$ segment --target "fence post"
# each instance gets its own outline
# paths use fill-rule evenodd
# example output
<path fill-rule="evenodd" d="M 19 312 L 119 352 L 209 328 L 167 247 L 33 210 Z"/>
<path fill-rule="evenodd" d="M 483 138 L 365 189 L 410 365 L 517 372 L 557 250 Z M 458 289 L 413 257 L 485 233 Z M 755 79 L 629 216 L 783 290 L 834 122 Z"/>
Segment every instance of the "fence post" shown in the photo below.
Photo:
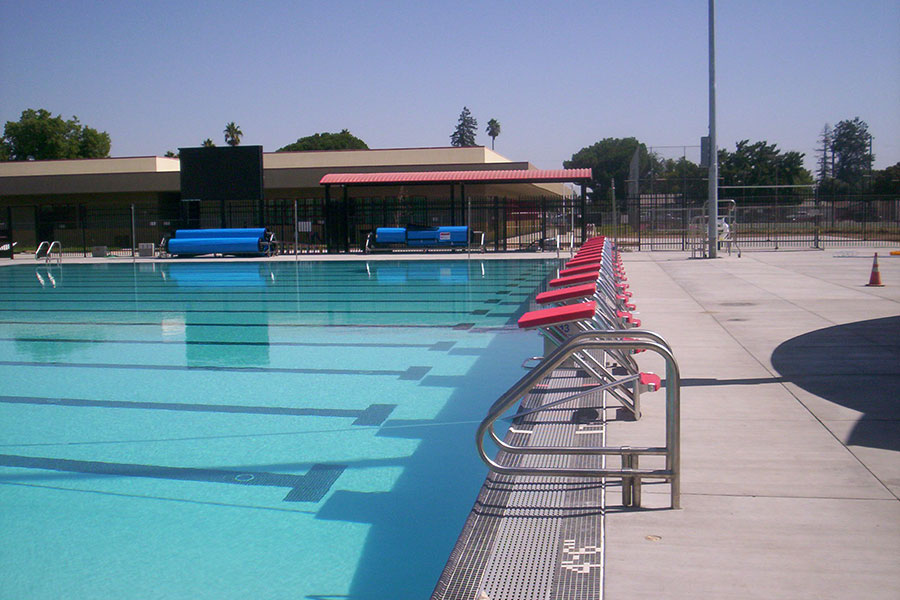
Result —
<path fill-rule="evenodd" d="M 546 224 L 546 198 L 542 195 L 540 199 L 541 223 L 541 228 L 540 249 L 544 251 L 545 240 L 547 239 Z"/>
<path fill-rule="evenodd" d="M 586 200 L 586 185 L 582 183 L 580 187 L 581 228 L 581 245 L 585 243 L 587 234 L 586 229 L 587 229 Z"/>
<path fill-rule="evenodd" d="M 615 191 L 615 179 L 611 177 L 611 199 L 612 207 L 613 223 L 614 231 L 613 230 L 614 243 L 618 249 L 618 235 L 619 227 L 617 209 L 617 203 Z"/>
<path fill-rule="evenodd" d="M 497 196 L 493 196 L 493 204 L 492 209 L 494 225 L 494 248 L 495 252 L 499 252 L 500 248 L 500 239 L 499 206 L 499 200 Z"/>
<path fill-rule="evenodd" d="M 130 208 L 131 214 L 131 255 L 133 259 L 135 256 L 136 239 L 135 224 L 135 205 L 131 204 Z"/>
<path fill-rule="evenodd" d="M 14 259 L 15 248 L 14 233 L 12 219 L 12 211 L 11 206 L 8 206 L 6 210 L 6 240 L 9 245 L 9 256 L 10 260 Z"/>
<path fill-rule="evenodd" d="M 86 244 L 86 219 L 87 213 L 86 206 L 82 204 L 83 205 L 79 205 L 79 217 L 82 233 L 82 239 L 83 257 L 87 257 Z"/>
<path fill-rule="evenodd" d="M 820 226 L 821 212 L 820 201 L 818 193 L 818 187 L 814 188 L 815 202 L 815 220 L 814 225 L 815 229 L 814 234 L 814 246 L 816 249 L 820 249 Z"/>

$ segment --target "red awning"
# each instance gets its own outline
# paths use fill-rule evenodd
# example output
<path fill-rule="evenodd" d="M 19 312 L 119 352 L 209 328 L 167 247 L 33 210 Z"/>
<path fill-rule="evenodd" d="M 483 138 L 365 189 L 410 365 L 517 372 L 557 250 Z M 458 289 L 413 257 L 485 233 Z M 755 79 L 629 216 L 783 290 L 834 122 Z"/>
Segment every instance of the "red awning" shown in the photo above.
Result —
<path fill-rule="evenodd" d="M 320 185 L 386 185 L 409 184 L 462 183 L 545 183 L 558 182 L 587 183 L 591 178 L 591 168 L 576 169 L 541 170 L 535 169 L 501 170 L 447 171 L 362 173 L 338 173 L 326 174 L 320 181 Z"/>

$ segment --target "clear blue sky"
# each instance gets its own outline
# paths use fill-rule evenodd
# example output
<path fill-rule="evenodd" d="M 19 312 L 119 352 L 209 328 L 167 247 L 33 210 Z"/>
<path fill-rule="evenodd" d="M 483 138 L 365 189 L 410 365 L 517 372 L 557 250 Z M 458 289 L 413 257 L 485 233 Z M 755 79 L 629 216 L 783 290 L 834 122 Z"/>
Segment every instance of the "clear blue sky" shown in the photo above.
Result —
<path fill-rule="evenodd" d="M 576 151 L 603 138 L 634 136 L 649 146 L 695 145 L 708 128 L 707 0 L 557 2 L 522 0 L 511 2 L 317 2 L 68 1 L 0 0 L 0 123 L 17 119 L 25 108 L 44 108 L 111 134 L 113 156 L 161 155 L 180 146 L 197 146 L 207 137 L 222 145 L 224 124 L 234 120 L 244 132 L 243 144 L 262 144 L 267 152 L 316 132 L 348 129 L 374 148 L 446 146 L 464 104 L 479 121 L 478 143 L 491 146 L 484 129 L 490 117 L 502 123 L 495 149 L 510 159 L 530 161 L 541 168 L 557 168 Z M 812 168 L 817 138 L 825 124 L 859 116 L 870 125 L 878 169 L 900 161 L 900 0 L 718 0 L 717 5 L 719 146 L 732 149 L 738 139 L 762 140 L 805 153 Z"/>

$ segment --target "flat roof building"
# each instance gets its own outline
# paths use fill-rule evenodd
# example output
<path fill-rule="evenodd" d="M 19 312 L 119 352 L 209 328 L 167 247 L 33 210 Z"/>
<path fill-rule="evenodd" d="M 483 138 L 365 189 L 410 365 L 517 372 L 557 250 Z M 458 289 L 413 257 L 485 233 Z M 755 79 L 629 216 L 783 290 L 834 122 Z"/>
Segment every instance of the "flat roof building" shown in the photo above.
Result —
<path fill-rule="evenodd" d="M 117 244 L 125 242 L 122 217 L 134 207 L 138 229 L 145 230 L 146 241 L 170 234 L 175 228 L 265 226 L 275 230 L 280 239 L 292 239 L 294 222 L 303 222 L 309 238 L 325 239 L 325 222 L 338 214 L 347 224 L 347 243 L 358 244 L 365 231 L 377 226 L 413 224 L 423 225 L 467 223 L 463 208 L 466 199 L 488 199 L 505 205 L 523 198 L 556 200 L 573 194 L 563 183 L 488 178 L 458 183 L 435 178 L 431 181 L 403 182 L 389 185 L 339 184 L 333 187 L 330 200 L 326 200 L 329 186 L 321 184 L 325 176 L 338 174 L 521 171 L 541 172 L 526 161 L 513 161 L 484 146 L 451 147 L 263 153 L 263 200 L 181 202 L 181 160 L 171 157 L 142 157 L 6 162 L 0 163 L 0 221 L 8 221 L 19 243 L 30 247 L 42 240 L 71 238 L 73 229 L 81 229 L 83 238 L 64 241 L 62 246 L 112 244 L 96 231 L 99 227 L 115 228 Z M 337 214 L 328 204 L 342 204 Z"/>

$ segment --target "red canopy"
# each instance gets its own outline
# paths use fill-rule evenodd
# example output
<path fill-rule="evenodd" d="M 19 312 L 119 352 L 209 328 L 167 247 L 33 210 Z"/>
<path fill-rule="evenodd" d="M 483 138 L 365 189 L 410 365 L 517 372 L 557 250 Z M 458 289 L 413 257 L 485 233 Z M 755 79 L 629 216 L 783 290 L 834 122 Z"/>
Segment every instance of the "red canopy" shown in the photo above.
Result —
<path fill-rule="evenodd" d="M 453 183 L 513 183 L 588 182 L 591 178 L 591 168 L 574 169 L 541 170 L 537 169 L 503 170 L 447 171 L 366 173 L 338 173 L 326 174 L 320 181 L 321 185 L 385 185 L 408 184 Z"/>

